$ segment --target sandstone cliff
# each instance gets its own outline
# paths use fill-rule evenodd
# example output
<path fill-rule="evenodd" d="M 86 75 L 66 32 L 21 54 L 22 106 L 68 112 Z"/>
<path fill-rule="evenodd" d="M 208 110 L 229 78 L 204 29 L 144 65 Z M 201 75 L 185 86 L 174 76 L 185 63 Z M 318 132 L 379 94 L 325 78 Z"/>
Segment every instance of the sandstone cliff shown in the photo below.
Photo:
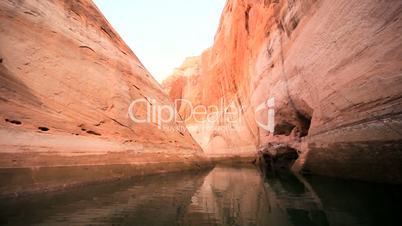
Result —
<path fill-rule="evenodd" d="M 147 173 L 160 172 L 193 166 L 204 160 L 201 150 L 187 131 L 162 130 L 155 124 L 136 124 L 130 120 L 127 113 L 131 101 L 140 98 L 155 99 L 157 104 L 170 104 L 160 86 L 148 72 L 91 1 L 47 1 L 28 0 L 24 1 L 0 1 L 0 177 L 0 193 L 34 191 L 46 188 L 50 189 L 91 182 Z M 145 107 L 137 110 L 136 114 L 145 115 Z M 171 129 L 181 125 L 172 124 Z"/>
<path fill-rule="evenodd" d="M 241 110 L 240 119 L 235 122 L 218 121 L 211 125 L 207 123 L 192 123 L 188 128 L 208 154 L 231 155 L 246 152 L 254 152 L 258 149 L 267 152 L 274 152 L 278 147 L 300 152 L 295 169 L 318 174 L 383 182 L 402 183 L 402 91 L 402 2 L 398 0 L 383 1 L 333 0 L 229 0 L 224 9 L 214 45 L 201 55 L 198 73 L 186 79 L 199 81 L 197 86 L 192 86 L 192 92 L 198 94 L 189 96 L 191 102 L 209 105 L 223 101 L 225 107 L 219 111 L 223 113 L 228 106 L 235 106 Z M 267 100 L 275 99 L 275 133 L 267 131 L 264 125 L 268 125 L 268 111 Z M 172 89 L 187 90 L 188 82 L 182 87 Z M 184 99 L 190 95 L 180 91 Z"/>

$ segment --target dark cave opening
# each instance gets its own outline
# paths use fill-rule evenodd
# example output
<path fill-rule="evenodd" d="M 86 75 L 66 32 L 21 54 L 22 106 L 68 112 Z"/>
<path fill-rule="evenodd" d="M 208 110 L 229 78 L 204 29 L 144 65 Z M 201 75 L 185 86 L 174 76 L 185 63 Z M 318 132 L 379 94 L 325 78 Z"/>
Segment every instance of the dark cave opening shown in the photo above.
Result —
<path fill-rule="evenodd" d="M 300 137 L 304 137 L 308 135 L 310 128 L 311 124 L 312 116 L 308 114 L 302 114 L 301 112 L 297 111 L 296 114 L 297 119 L 300 124 Z"/>
<path fill-rule="evenodd" d="M 39 130 L 44 132 L 49 131 L 49 128 L 45 127 L 38 127 Z"/>

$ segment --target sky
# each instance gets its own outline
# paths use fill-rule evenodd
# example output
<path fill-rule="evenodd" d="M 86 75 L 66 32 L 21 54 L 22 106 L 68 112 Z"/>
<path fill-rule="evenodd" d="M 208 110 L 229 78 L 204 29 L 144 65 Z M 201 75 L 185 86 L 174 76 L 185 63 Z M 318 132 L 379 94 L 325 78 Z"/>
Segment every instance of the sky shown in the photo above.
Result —
<path fill-rule="evenodd" d="M 160 82 L 172 73 L 174 69 L 180 66 L 186 57 L 199 55 L 206 49 L 212 46 L 214 37 L 217 30 L 223 8 L 225 4 L 226 0 L 94 0 L 95 3 L 115 29 L 134 52 L 145 66 L 149 70 L 156 80 Z"/>

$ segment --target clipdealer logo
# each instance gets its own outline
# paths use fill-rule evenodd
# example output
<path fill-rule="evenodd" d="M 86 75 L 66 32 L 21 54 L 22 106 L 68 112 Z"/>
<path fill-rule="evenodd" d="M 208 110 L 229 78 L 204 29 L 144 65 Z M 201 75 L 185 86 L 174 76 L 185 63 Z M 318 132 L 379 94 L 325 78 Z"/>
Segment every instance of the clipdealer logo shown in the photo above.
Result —
<path fill-rule="evenodd" d="M 271 133 L 274 133 L 275 125 L 275 98 L 273 97 L 271 98 L 270 98 L 256 107 L 255 112 L 256 113 L 264 110 L 267 109 L 267 121 L 265 125 L 256 118 L 255 119 L 256 122 L 259 127 Z"/>
<path fill-rule="evenodd" d="M 202 105 L 193 106 L 191 102 L 185 99 L 179 99 L 175 100 L 174 105 L 158 103 L 155 99 L 145 98 L 141 98 L 133 101 L 131 103 L 128 110 L 128 115 L 132 121 L 139 124 L 144 123 L 152 123 L 157 124 L 159 129 L 163 129 L 165 125 L 169 125 L 191 121 L 193 123 L 209 123 L 210 125 L 218 122 L 231 123 L 241 123 L 243 108 L 230 105 L 225 107 L 222 100 L 219 106 L 213 105 L 206 106 Z M 255 108 L 255 115 L 259 112 L 267 110 L 267 123 L 260 122 L 256 117 L 255 119 L 258 126 L 265 130 L 273 133 L 275 125 L 274 118 L 275 120 L 275 98 L 272 97 L 262 103 Z M 176 106 L 180 103 L 180 106 L 187 105 L 185 109 L 189 109 L 188 116 L 183 120 L 176 110 Z M 139 116 L 135 114 L 139 111 L 145 111 L 145 115 Z"/>

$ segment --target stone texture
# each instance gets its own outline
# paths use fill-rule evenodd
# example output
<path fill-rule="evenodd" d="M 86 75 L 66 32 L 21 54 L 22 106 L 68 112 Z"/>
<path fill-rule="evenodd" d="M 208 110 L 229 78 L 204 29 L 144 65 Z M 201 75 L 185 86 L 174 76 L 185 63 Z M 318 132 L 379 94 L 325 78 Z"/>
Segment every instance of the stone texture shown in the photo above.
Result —
<path fill-rule="evenodd" d="M 193 102 L 208 105 L 217 103 L 223 100 L 226 106 L 234 105 L 242 108 L 241 122 L 233 123 L 222 122 L 212 126 L 198 137 L 195 132 L 205 125 L 193 124 L 188 126 L 194 137 L 209 154 L 236 154 L 245 149 L 252 152 L 270 143 L 283 144 L 298 150 L 300 157 L 294 167 L 317 174 L 382 182 L 402 183 L 402 99 L 402 17 L 402 2 L 398 0 L 383 1 L 331 0 L 285 0 L 281 1 L 229 0 L 225 6 L 213 46 L 202 54 L 199 73 L 193 76 L 200 82 L 192 92 L 202 94 Z M 275 97 L 275 130 L 273 134 L 264 130 L 256 122 L 267 123 L 267 109 L 256 112 L 257 107 L 271 97 Z M 219 130 L 223 126 L 236 129 Z"/>
<path fill-rule="evenodd" d="M 131 101 L 141 98 L 155 99 L 158 104 L 171 104 L 159 85 L 144 67 L 135 55 L 118 35 L 91 1 L 47 1 L 27 0 L 25 1 L 0 1 L 0 165 L 2 194 L 13 190 L 3 188 L 10 180 L 19 180 L 9 175 L 10 169 L 21 168 L 31 171 L 39 172 L 42 167 L 50 167 L 97 166 L 106 168 L 112 164 L 115 171 L 121 164 L 123 170 L 119 173 L 99 173 L 95 170 L 84 180 L 78 179 L 66 173 L 65 185 L 124 177 L 126 170 L 129 176 L 150 171 L 145 169 L 147 164 L 159 164 L 155 172 L 172 170 L 168 165 L 196 166 L 205 159 L 200 148 L 187 131 L 172 131 L 160 130 L 156 124 L 136 124 L 130 120 L 127 113 Z M 46 180 L 31 176 L 30 185 L 22 184 L 17 190 L 23 192 L 32 186 L 40 190 L 52 183 L 41 183 Z M 137 110 L 136 114 L 145 116 L 145 107 Z M 127 164 L 134 171 L 141 165 L 141 170 L 134 172 L 127 170 Z M 173 124 L 169 126 L 181 126 Z"/>

